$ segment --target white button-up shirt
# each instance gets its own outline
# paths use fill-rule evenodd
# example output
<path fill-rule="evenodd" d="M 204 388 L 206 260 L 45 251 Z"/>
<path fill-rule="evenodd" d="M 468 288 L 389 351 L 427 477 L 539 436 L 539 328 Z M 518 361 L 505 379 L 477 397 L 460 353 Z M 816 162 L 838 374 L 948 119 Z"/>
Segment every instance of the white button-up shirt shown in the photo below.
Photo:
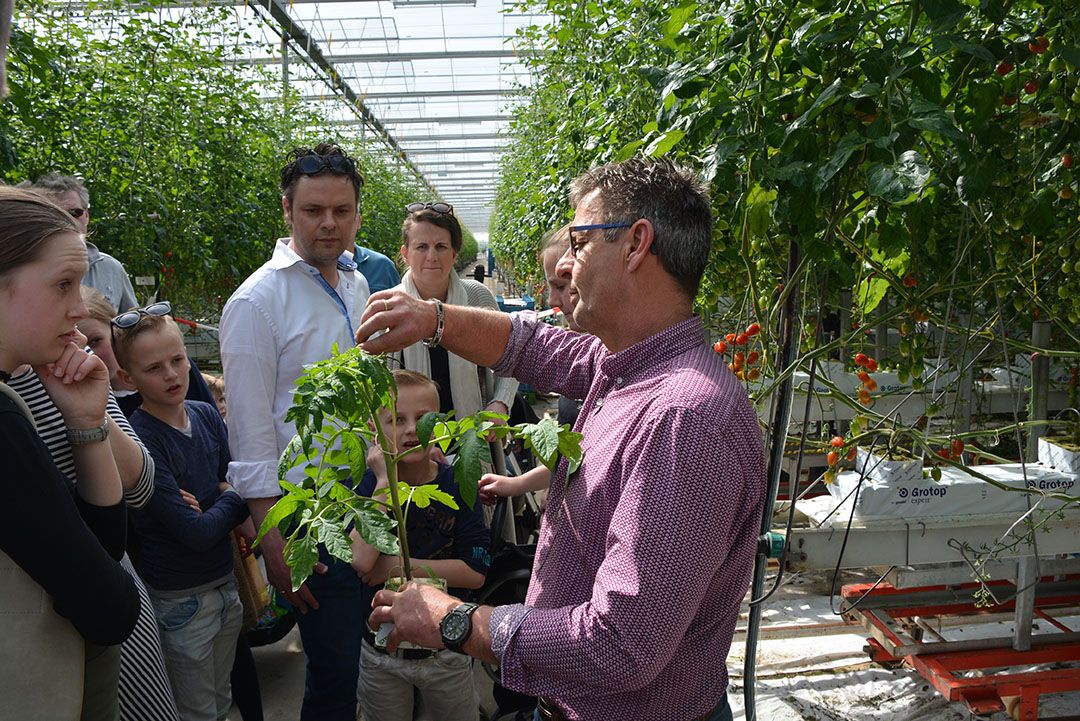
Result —
<path fill-rule="evenodd" d="M 354 345 L 353 330 L 358 327 L 369 293 L 367 281 L 355 268 L 350 254 L 344 254 L 338 265 L 339 282 L 335 290 L 348 312 L 348 316 L 319 279 L 319 271 L 302 260 L 289 246 L 289 238 L 277 240 L 272 258 L 257 270 L 236 290 L 224 307 L 220 325 L 220 341 L 228 411 L 229 443 L 232 459 L 226 477 L 244 498 L 267 498 L 282 495 L 277 476 L 278 459 L 295 433 L 294 423 L 284 421 L 286 412 L 292 402 L 294 384 L 305 364 L 329 358 L 334 342 L 343 351 Z M 302 468 L 293 468 L 288 479 L 302 478 Z"/>

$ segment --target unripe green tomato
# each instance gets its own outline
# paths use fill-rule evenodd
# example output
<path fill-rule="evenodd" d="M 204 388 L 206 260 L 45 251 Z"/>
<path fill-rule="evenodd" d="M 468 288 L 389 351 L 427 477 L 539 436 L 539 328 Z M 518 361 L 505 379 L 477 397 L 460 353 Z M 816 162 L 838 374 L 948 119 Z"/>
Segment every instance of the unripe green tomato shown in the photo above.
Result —
<path fill-rule="evenodd" d="M 1020 311 L 1025 307 L 1025 302 L 1023 298 L 1019 296 L 1015 296 L 1013 300 L 1013 306 L 1015 310 Z"/>
<path fill-rule="evenodd" d="M 1067 259 L 1062 265 L 1061 269 L 1063 273 L 1071 273 L 1073 268 L 1073 263 Z"/>
<path fill-rule="evenodd" d="M 1070 290 L 1064 285 L 1062 285 L 1057 288 L 1057 293 L 1058 297 L 1064 299 L 1070 296 Z"/>
<path fill-rule="evenodd" d="M 1080 323 L 1080 314 L 1075 311 L 1070 311 L 1068 315 L 1069 322 L 1075 325 L 1075 324 Z"/>
<path fill-rule="evenodd" d="M 1080 104 L 1080 86 L 1072 93 L 1071 99 L 1074 104 Z"/>
<path fill-rule="evenodd" d="M 1064 62 L 1062 58 L 1057 56 L 1050 60 L 1049 64 L 1049 68 L 1052 73 L 1059 73 L 1065 69 Z"/>
<path fill-rule="evenodd" d="M 1059 93 L 1063 86 L 1063 81 L 1059 76 L 1055 76 L 1049 81 L 1047 86 L 1048 90 L 1054 93 Z M 1057 100 L 1060 98 L 1055 98 L 1055 110 L 1057 107 Z"/>
<path fill-rule="evenodd" d="M 1023 226 L 1023 220 L 1022 216 L 1018 213 L 1014 213 L 1009 216 L 1008 223 L 1010 227 L 1014 230 L 1020 230 Z"/>
<path fill-rule="evenodd" d="M 778 41 L 776 46 L 775 53 L 779 55 L 784 55 L 790 50 L 791 42 L 788 38 L 783 38 Z"/>
<path fill-rule="evenodd" d="M 1074 272 L 1080 273 L 1080 261 L 1076 261 L 1076 262 L 1073 267 Z"/>
<path fill-rule="evenodd" d="M 1004 145 L 999 149 L 999 153 L 1003 159 L 1010 160 L 1014 158 L 1016 154 L 1016 149 L 1014 145 L 1008 144 L 1010 145 Z"/>
<path fill-rule="evenodd" d="M 1058 252 L 1060 257 L 1064 259 L 1069 258 L 1072 254 L 1072 249 L 1066 244 L 1064 244 L 1059 247 Z"/>

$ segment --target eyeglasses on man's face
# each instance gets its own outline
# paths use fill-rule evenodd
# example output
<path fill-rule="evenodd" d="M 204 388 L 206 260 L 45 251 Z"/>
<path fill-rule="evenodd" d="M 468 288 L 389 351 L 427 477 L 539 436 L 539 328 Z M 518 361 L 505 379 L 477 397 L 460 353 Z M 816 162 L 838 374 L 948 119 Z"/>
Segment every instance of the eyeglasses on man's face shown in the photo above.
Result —
<path fill-rule="evenodd" d="M 303 156 L 297 159 L 297 170 L 304 175 L 315 175 L 328 168 L 337 173 L 350 175 L 356 172 L 355 162 L 349 157 L 342 155 L 322 155 L 312 154 Z"/>
<path fill-rule="evenodd" d="M 72 217 L 77 219 L 82 217 L 84 214 L 88 213 L 88 208 L 77 207 L 75 208 L 69 208 L 65 211 Z"/>
<path fill-rule="evenodd" d="M 162 316 L 169 315 L 172 309 L 170 301 L 160 301 L 141 308 L 137 308 L 120 314 L 111 319 L 111 325 L 121 329 L 126 329 L 134 326 L 145 316 Z"/>
<path fill-rule="evenodd" d="M 431 210 L 437 213 L 446 215 L 453 213 L 453 206 L 447 203 L 441 202 L 436 202 L 432 203 L 426 202 L 414 202 L 405 206 L 405 210 L 410 214 L 426 210 Z"/>
<path fill-rule="evenodd" d="M 582 236 L 591 231 L 599 230 L 622 229 L 631 227 L 633 223 L 604 223 L 602 224 L 594 224 L 575 226 L 569 227 L 570 250 L 571 256 L 576 258 L 580 251 L 589 241 Z"/>

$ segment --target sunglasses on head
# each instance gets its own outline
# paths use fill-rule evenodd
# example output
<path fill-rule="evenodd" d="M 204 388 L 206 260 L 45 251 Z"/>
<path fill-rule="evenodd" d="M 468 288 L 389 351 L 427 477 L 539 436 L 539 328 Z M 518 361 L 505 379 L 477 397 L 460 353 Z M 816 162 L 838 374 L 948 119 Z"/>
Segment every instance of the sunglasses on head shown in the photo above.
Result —
<path fill-rule="evenodd" d="M 297 159 L 297 170 L 304 175 L 312 175 L 317 174 L 328 168 L 337 173 L 350 175 L 356 172 L 355 162 L 349 157 L 342 155 L 319 155 L 314 154 L 302 156 Z"/>
<path fill-rule="evenodd" d="M 143 316 L 165 316 L 170 314 L 172 309 L 170 301 L 160 301 L 141 308 L 134 309 L 120 314 L 111 319 L 111 325 L 121 329 L 125 329 L 133 327 L 140 321 Z"/>
<path fill-rule="evenodd" d="M 73 218 L 79 218 L 89 211 L 87 208 L 77 207 L 79 208 L 70 208 L 65 211 Z"/>
<path fill-rule="evenodd" d="M 432 203 L 424 202 L 414 202 L 405 206 L 406 211 L 411 214 L 425 210 L 431 210 L 440 214 L 453 214 L 453 206 L 443 202 L 436 202 Z"/>

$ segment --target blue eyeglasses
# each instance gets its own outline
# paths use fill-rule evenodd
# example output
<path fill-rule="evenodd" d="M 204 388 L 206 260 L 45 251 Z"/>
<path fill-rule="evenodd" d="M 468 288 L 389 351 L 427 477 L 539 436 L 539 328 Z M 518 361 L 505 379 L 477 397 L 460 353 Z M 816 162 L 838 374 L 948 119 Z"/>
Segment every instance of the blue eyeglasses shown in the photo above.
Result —
<path fill-rule="evenodd" d="M 581 240 L 574 236 L 588 231 L 597 230 L 622 229 L 631 227 L 633 223 L 605 223 L 603 224 L 593 224 L 577 226 L 572 226 L 568 228 L 570 243 L 570 251 L 572 257 L 577 257 L 578 252 L 587 244 L 587 240 Z"/>

